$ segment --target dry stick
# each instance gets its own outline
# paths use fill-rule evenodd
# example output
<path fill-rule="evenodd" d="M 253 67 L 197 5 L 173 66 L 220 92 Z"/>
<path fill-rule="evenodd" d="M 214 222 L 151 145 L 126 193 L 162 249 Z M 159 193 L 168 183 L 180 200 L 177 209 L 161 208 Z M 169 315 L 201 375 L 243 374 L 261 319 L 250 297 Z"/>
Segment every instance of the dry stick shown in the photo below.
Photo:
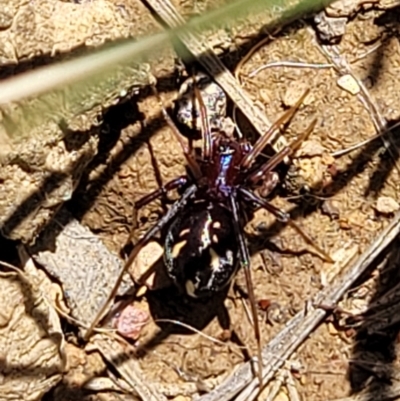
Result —
<path fill-rule="evenodd" d="M 326 315 L 327 312 L 321 309 L 311 309 L 311 311 L 302 311 L 290 320 L 286 326 L 263 350 L 263 360 L 265 368 L 263 373 L 264 377 L 264 383 L 268 382 L 291 355 L 320 323 Z M 400 232 L 400 212 L 398 212 L 389 224 L 378 236 L 370 246 L 352 265 L 349 269 L 333 279 L 331 283 L 317 294 L 313 301 L 313 305 L 335 305 L 353 284 L 368 268 L 374 260 L 392 241 Z M 196 399 L 200 401 L 229 401 L 248 385 L 245 389 L 235 401 L 245 400 L 249 401 L 254 399 L 254 394 L 256 394 L 258 381 L 253 379 L 250 363 L 246 363 L 212 392 Z"/>
<path fill-rule="evenodd" d="M 185 32 L 178 35 L 179 38 L 188 50 L 207 72 L 227 94 L 233 102 L 242 112 L 257 131 L 259 135 L 263 135 L 269 128 L 271 124 L 266 117 L 254 104 L 242 88 L 240 84 L 220 60 L 210 47 L 207 46 L 205 37 L 194 33 Z M 146 2 L 164 23 L 171 28 L 178 27 L 186 22 L 169 0 L 146 0 Z M 275 150 L 287 146 L 287 143 L 283 136 L 279 136 L 279 131 L 277 130 L 272 138 L 274 142 L 273 146 Z"/>

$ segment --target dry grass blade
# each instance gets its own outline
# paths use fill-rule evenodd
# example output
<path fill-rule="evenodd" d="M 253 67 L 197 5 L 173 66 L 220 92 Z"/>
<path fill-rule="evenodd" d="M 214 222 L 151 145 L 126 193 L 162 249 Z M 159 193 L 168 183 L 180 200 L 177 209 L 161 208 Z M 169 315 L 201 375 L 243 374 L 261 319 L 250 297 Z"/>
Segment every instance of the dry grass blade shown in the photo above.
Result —
<path fill-rule="evenodd" d="M 218 8 L 190 21 L 186 24 L 182 19 L 175 21 L 173 30 L 155 34 L 139 39 L 133 38 L 123 42 L 103 46 L 100 50 L 80 58 L 53 65 L 40 68 L 3 81 L 0 85 L 0 103 L 2 107 L 11 102 L 17 102 L 30 98 L 35 102 L 15 105 L 7 110 L 3 110 L 3 129 L 12 137 L 20 135 L 48 122 L 58 122 L 77 115 L 92 108 L 100 102 L 99 97 L 105 88 L 109 90 L 114 86 L 119 87 L 118 81 L 130 78 L 133 86 L 142 85 L 143 81 L 147 81 L 147 74 L 143 72 L 143 63 L 153 56 L 158 56 L 158 50 L 168 42 L 178 36 L 192 35 L 188 31 L 205 29 L 212 25 L 216 25 L 234 18 L 241 17 L 253 12 L 278 9 L 280 19 L 284 21 L 291 20 L 306 12 L 322 7 L 322 3 L 308 0 L 300 2 L 293 8 L 283 0 L 268 1 L 264 0 L 238 0 Z M 205 47 L 200 47 L 198 51 L 203 52 Z M 97 95 L 92 98 L 92 91 Z"/>
<path fill-rule="evenodd" d="M 309 311 L 299 312 L 287 325 L 263 350 L 264 365 L 268 367 L 264 368 L 264 383 L 268 382 L 289 357 L 325 317 L 326 311 L 316 308 Z M 400 213 L 397 213 L 390 223 L 377 237 L 365 252 L 345 271 L 332 279 L 331 283 L 317 294 L 313 301 L 313 305 L 335 305 L 338 301 L 352 285 L 369 267 L 378 256 L 400 233 Z M 236 401 L 253 400 L 257 390 L 257 380 L 253 380 L 251 367 L 248 362 L 217 388 L 208 394 L 196 399 L 203 401 L 228 401 L 242 391 Z M 354 252 L 347 259 L 347 263 L 355 256 Z"/>

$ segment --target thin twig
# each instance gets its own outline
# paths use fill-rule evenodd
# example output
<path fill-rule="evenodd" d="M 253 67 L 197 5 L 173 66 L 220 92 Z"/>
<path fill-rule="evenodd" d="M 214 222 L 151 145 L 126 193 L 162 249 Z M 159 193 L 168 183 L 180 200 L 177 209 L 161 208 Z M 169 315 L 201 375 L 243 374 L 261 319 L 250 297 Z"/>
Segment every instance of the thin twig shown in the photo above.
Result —
<path fill-rule="evenodd" d="M 263 65 L 254 70 L 247 75 L 250 79 L 262 71 L 269 68 L 284 67 L 298 68 L 321 69 L 334 68 L 336 64 L 330 63 L 312 63 L 296 61 L 275 61 Z M 361 54 L 349 62 L 349 64 L 355 63 L 365 58 L 369 55 L 376 51 L 378 48 L 382 46 L 382 43 L 378 43 L 366 52 Z M 262 46 L 258 46 L 257 50 L 262 47 Z M 264 45 L 265 43 L 260 42 L 260 44 Z M 242 66 L 243 62 L 239 65 Z M 251 54 L 252 56 L 255 51 Z M 235 76 L 238 77 L 239 74 Z"/>
<path fill-rule="evenodd" d="M 191 331 L 212 342 L 222 346 L 226 347 L 229 345 L 225 342 L 217 339 L 202 332 L 202 331 L 195 328 L 183 322 L 177 320 L 162 318 L 164 319 L 155 319 L 154 322 L 157 323 L 168 323 L 175 324 L 175 325 L 183 327 Z M 249 347 L 243 346 L 238 346 L 238 348 L 242 349 L 246 349 Z"/>
<path fill-rule="evenodd" d="M 349 153 L 362 147 L 370 143 L 388 133 L 392 131 L 396 128 L 400 126 L 400 122 L 397 122 L 397 123 L 390 127 L 386 129 L 382 132 L 375 135 L 363 141 L 350 146 L 350 147 L 331 153 L 331 156 L 335 157 L 339 157 Z"/>
<path fill-rule="evenodd" d="M 325 69 L 334 67 L 334 65 L 329 63 L 325 64 L 321 63 L 309 63 L 305 62 L 287 61 L 278 61 L 274 62 L 271 62 L 267 64 L 265 64 L 252 71 L 248 76 L 250 78 L 254 77 L 256 75 L 260 72 L 264 70 L 269 68 L 282 67 L 303 68 L 316 69 Z"/>

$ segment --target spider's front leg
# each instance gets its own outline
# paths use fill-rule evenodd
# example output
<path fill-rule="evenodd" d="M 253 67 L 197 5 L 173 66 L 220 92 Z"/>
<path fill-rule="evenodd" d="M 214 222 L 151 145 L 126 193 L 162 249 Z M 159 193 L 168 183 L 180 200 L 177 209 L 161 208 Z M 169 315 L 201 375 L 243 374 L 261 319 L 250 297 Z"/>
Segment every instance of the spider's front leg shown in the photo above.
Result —
<path fill-rule="evenodd" d="M 287 125 L 293 117 L 308 94 L 310 90 L 306 90 L 305 92 L 296 103 L 295 105 L 288 110 L 276 121 L 272 125 L 266 133 L 261 137 L 257 141 L 254 145 L 250 152 L 242 159 L 241 164 L 241 169 L 245 170 L 249 169 L 254 162 L 258 156 L 269 142 L 274 133 L 283 125 Z M 280 152 L 277 154 L 281 155 L 284 153 Z"/>
<path fill-rule="evenodd" d="M 137 210 L 148 204 L 154 200 L 162 196 L 166 196 L 169 192 L 176 189 L 180 189 L 187 185 L 189 180 L 187 176 L 180 176 L 170 181 L 161 187 L 154 191 L 146 195 L 140 199 L 135 203 L 135 209 Z"/>
<path fill-rule="evenodd" d="M 315 118 L 304 132 L 300 135 L 298 139 L 293 142 L 274 155 L 266 162 L 259 167 L 254 171 L 253 171 L 246 177 L 246 181 L 250 184 L 255 184 L 262 179 L 267 180 L 271 171 L 279 165 L 286 157 L 294 154 L 300 146 L 309 136 L 314 129 L 317 122 Z"/>

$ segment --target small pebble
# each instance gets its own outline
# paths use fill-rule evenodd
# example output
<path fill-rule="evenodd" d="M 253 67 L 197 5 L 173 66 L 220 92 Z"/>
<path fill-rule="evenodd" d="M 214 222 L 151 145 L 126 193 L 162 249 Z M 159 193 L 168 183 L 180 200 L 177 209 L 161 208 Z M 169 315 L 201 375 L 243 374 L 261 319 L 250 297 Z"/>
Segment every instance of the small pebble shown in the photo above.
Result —
<path fill-rule="evenodd" d="M 135 281 L 139 282 L 141 277 L 162 257 L 163 253 L 163 248 L 159 243 L 155 241 L 151 241 L 141 249 L 130 268 L 130 273 Z M 155 283 L 155 273 L 153 272 L 146 280 L 143 284 L 149 289 L 154 289 Z"/>
<path fill-rule="evenodd" d="M 323 153 L 326 152 L 326 149 L 319 141 L 315 140 L 308 140 L 304 142 L 303 143 L 300 148 L 296 154 L 297 157 L 309 157 L 322 156 Z"/>
<path fill-rule="evenodd" d="M 267 299 L 262 299 L 258 301 L 258 305 L 259 307 L 262 311 L 266 311 L 270 306 L 271 305 L 271 301 Z"/>
<path fill-rule="evenodd" d="M 340 217 L 339 204 L 336 200 L 328 199 L 323 202 L 321 209 L 322 213 L 328 216 L 333 220 L 333 219 L 337 219 Z"/>
<path fill-rule="evenodd" d="M 144 326 L 149 320 L 150 317 L 148 312 L 134 305 L 128 305 L 118 316 L 114 318 L 112 326 L 117 329 L 118 333 L 122 335 L 123 337 L 128 338 L 135 340 L 139 338 L 141 331 Z"/>
<path fill-rule="evenodd" d="M 399 210 L 400 208 L 399 204 L 396 200 L 391 197 L 386 196 L 382 196 L 378 198 L 376 205 L 376 209 L 379 213 L 384 214 L 390 214 L 395 212 Z"/>
<path fill-rule="evenodd" d="M 352 75 L 348 74 L 347 74 L 338 78 L 337 83 L 338 86 L 342 89 L 354 95 L 358 94 L 360 92 L 360 88 L 357 82 Z"/>
<path fill-rule="evenodd" d="M 282 97 L 282 103 L 287 107 L 293 107 L 299 99 L 305 92 L 308 88 L 309 87 L 305 84 L 300 84 L 297 82 L 293 82 L 287 89 L 285 93 Z M 308 105 L 312 103 L 313 101 L 313 96 L 311 92 L 305 97 L 305 98 L 302 104 L 304 105 Z"/>

